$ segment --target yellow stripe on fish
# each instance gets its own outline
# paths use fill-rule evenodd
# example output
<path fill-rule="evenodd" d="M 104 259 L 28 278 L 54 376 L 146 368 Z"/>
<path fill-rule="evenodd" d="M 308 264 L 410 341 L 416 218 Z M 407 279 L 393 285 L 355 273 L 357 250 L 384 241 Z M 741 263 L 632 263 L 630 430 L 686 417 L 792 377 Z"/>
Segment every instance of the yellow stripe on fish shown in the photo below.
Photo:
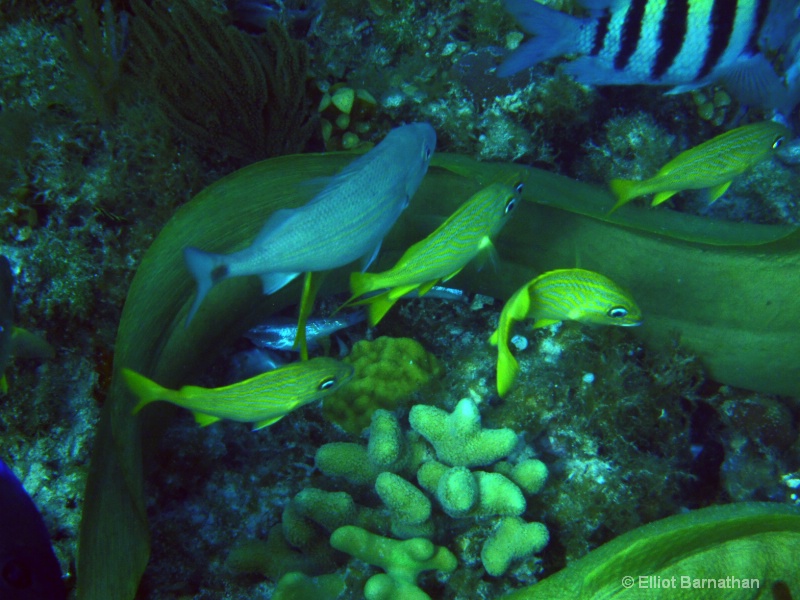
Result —
<path fill-rule="evenodd" d="M 561 269 L 547 272 L 530 281 L 515 292 L 504 306 L 500 316 L 498 326 L 490 338 L 490 343 L 498 347 L 497 380 L 497 389 L 500 396 L 504 396 L 510 389 L 519 370 L 519 366 L 508 345 L 514 323 L 529 318 L 534 318 L 534 329 L 566 320 L 572 320 L 587 324 L 598 325 L 634 326 L 641 325 L 641 311 L 628 292 L 603 275 L 583 269 Z"/>
<path fill-rule="evenodd" d="M 399 298 L 415 290 L 422 296 L 441 280 L 446 281 L 455 276 L 468 263 L 482 251 L 492 251 L 492 239 L 506 223 L 518 201 L 523 185 L 520 178 L 513 186 L 502 183 L 492 184 L 476 193 L 457 209 L 446 221 L 427 237 L 410 247 L 392 268 L 380 273 L 352 273 L 350 277 L 351 297 L 346 304 L 368 304 L 369 325 L 375 326 Z M 357 301 L 359 297 L 378 290 L 387 290 L 382 293 Z"/>
<path fill-rule="evenodd" d="M 323 356 L 306 361 L 291 363 L 241 382 L 218 388 L 207 388 L 196 386 L 185 386 L 178 390 L 167 389 L 130 369 L 123 369 L 122 374 L 129 388 L 140 400 L 133 410 L 134 415 L 148 404 L 155 401 L 166 401 L 192 411 L 197 422 L 203 427 L 222 419 L 253 423 L 256 430 L 273 424 L 294 410 L 322 398 L 335 391 L 353 377 L 353 366 Z"/>
<path fill-rule="evenodd" d="M 724 194 L 735 177 L 740 175 L 767 158 L 787 139 L 791 137 L 791 131 L 786 127 L 773 121 L 765 121 L 736 128 L 701 144 L 682 153 L 670 161 L 654 177 L 641 181 L 614 179 L 609 182 L 611 190 L 618 199 L 610 213 L 637 197 L 655 193 L 652 206 L 659 205 L 680 191 L 692 189 L 709 189 L 709 198 L 712 203 Z"/>

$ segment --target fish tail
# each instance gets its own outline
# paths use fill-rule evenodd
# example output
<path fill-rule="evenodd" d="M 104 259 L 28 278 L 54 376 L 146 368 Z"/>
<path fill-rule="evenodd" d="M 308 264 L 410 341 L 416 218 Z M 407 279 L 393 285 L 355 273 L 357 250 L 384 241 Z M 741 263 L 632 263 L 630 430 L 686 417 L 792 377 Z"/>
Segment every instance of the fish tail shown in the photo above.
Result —
<path fill-rule="evenodd" d="M 506 343 L 498 343 L 498 350 L 497 377 L 497 387 L 498 393 L 502 398 L 508 393 L 519 371 L 519 364 L 512 354 Z"/>
<path fill-rule="evenodd" d="M 577 50 L 581 28 L 586 19 L 577 18 L 530 0 L 505 0 L 505 7 L 518 21 L 525 31 L 536 36 L 521 45 L 517 50 L 498 67 L 497 74 L 502 77 L 509 76 L 551 58 L 571 53 Z"/>
<path fill-rule="evenodd" d="M 353 272 L 350 276 L 350 287 L 353 299 L 357 298 L 374 290 L 373 282 L 374 280 L 374 274 L 362 272 Z"/>
<path fill-rule="evenodd" d="M 133 409 L 132 414 L 138 413 L 143 407 L 152 402 L 160 400 L 167 400 L 172 391 L 163 387 L 146 377 L 130 369 L 122 368 L 122 375 L 130 391 L 139 398 L 139 402 Z"/>
<path fill-rule="evenodd" d="M 185 261 L 188 269 L 196 281 L 197 285 L 196 297 L 187 317 L 186 323 L 187 327 L 207 294 L 214 284 L 227 277 L 228 271 L 224 255 L 205 252 L 193 247 L 186 247 L 183 252 Z"/>
<path fill-rule="evenodd" d="M 626 204 L 639 195 L 636 190 L 637 181 L 618 179 L 613 179 L 608 183 L 612 193 L 618 198 L 616 203 L 609 212 L 610 215 L 612 213 L 622 206 Z"/>
<path fill-rule="evenodd" d="M 373 327 L 377 325 L 396 302 L 397 299 L 391 298 L 389 292 L 387 292 L 371 297 L 366 301 L 369 303 L 368 312 L 368 323 Z"/>

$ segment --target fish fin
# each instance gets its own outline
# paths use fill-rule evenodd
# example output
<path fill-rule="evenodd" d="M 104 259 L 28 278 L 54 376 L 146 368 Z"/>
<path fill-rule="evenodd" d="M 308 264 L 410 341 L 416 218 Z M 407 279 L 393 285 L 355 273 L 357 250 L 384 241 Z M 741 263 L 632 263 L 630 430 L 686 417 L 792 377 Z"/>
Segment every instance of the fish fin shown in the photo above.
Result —
<path fill-rule="evenodd" d="M 262 282 L 262 290 L 263 294 L 268 295 L 272 294 L 276 292 L 298 277 L 300 273 L 285 273 L 267 272 L 269 273 L 264 273 L 259 276 Z"/>
<path fill-rule="evenodd" d="M 269 238 L 274 236 L 276 232 L 285 227 L 291 226 L 290 221 L 296 213 L 296 209 L 281 209 L 275 211 L 267 220 L 253 241 L 251 245 L 260 245 L 265 243 Z"/>
<path fill-rule="evenodd" d="M 373 327 L 377 325 L 391 308 L 395 304 L 396 300 L 389 297 L 389 293 L 387 292 L 374 296 L 369 299 L 368 316 L 368 323 Z"/>
<path fill-rule="evenodd" d="M 8 382 L 7 378 L 5 374 L 3 374 L 0 378 L 0 394 L 4 395 L 8 393 L 9 385 L 8 387 Z"/>
<path fill-rule="evenodd" d="M 375 259 L 380 251 L 382 240 L 378 242 L 378 243 L 372 251 L 365 254 L 362 258 L 362 272 L 366 271 Z"/>
<path fill-rule="evenodd" d="M 305 274 L 298 319 L 298 326 L 294 344 L 295 349 L 299 348 L 301 360 L 309 360 L 308 347 L 306 335 L 306 326 L 308 319 L 313 311 L 314 302 L 321 284 L 324 279 L 326 272 L 319 273 L 309 272 Z"/>
<path fill-rule="evenodd" d="M 731 180 L 718 185 L 713 187 L 708 190 L 708 197 L 709 203 L 713 203 L 723 195 L 727 190 L 733 181 Z"/>
<path fill-rule="evenodd" d="M 409 285 L 398 286 L 386 291 L 386 296 L 394 302 L 399 299 L 416 290 L 418 298 L 420 296 L 419 291 L 420 284 L 407 284 Z"/>
<path fill-rule="evenodd" d="M 253 423 L 253 431 L 255 431 L 269 426 L 275 423 L 284 417 L 286 415 L 279 415 L 281 416 L 274 417 Z"/>
<path fill-rule="evenodd" d="M 545 327 L 555 324 L 562 322 L 558 319 L 536 319 L 533 326 L 535 328 L 533 329 Z"/>
<path fill-rule="evenodd" d="M 666 201 L 678 192 L 680 190 L 669 190 L 667 191 L 658 192 L 654 197 L 652 201 L 651 206 L 656 206 Z"/>
<path fill-rule="evenodd" d="M 767 109 L 783 107 L 788 96 L 788 90 L 776 73 L 770 62 L 761 54 L 756 54 L 747 59 L 737 61 L 735 65 L 724 73 L 720 79 L 722 84 L 743 104 L 750 106 Z"/>
<path fill-rule="evenodd" d="M 196 423 L 202 427 L 205 427 L 214 423 L 218 422 L 222 418 L 215 416 L 198 412 L 193 412 Z"/>
<path fill-rule="evenodd" d="M 578 44 L 581 28 L 587 20 L 571 16 L 530 0 L 506 0 L 505 9 L 514 16 L 525 31 L 536 36 L 520 45 L 497 69 L 497 76 L 507 77 L 551 58 L 574 52 Z"/>
<path fill-rule="evenodd" d="M 437 283 L 438 279 L 437 279 L 421 284 L 418 289 L 418 297 L 421 297 L 428 293 Z M 457 274 L 460 270 L 460 269 L 448 276 L 446 280 L 451 278 Z"/>
<path fill-rule="evenodd" d="M 55 354 L 54 348 L 47 342 L 43 338 L 24 329 L 16 327 L 12 327 L 11 342 L 11 354 L 16 357 L 25 358 L 44 358 L 49 359 L 54 358 Z"/>
<path fill-rule="evenodd" d="M 507 344 L 498 344 L 498 353 L 497 372 L 496 376 L 497 382 L 497 389 L 499 396 L 504 397 L 510 389 L 519 371 L 519 364 L 512 354 Z"/>
<path fill-rule="evenodd" d="M 639 182 L 638 181 L 618 179 L 612 179 L 609 183 L 609 187 L 613 194 L 617 197 L 617 201 L 608 214 L 612 213 L 638 196 L 636 192 L 636 187 Z"/>
<path fill-rule="evenodd" d="M 349 304 L 352 300 L 370 292 L 376 289 L 375 282 L 375 273 L 353 272 L 350 276 L 350 289 L 353 297 L 345 303 L 345 305 Z"/>
<path fill-rule="evenodd" d="M 187 328 L 212 286 L 228 276 L 228 268 L 225 255 L 206 252 L 193 247 L 185 247 L 183 253 L 185 262 L 189 271 L 196 281 L 197 287 L 195 299 L 186 318 L 185 325 Z"/>
<path fill-rule="evenodd" d="M 175 392 L 161 386 L 150 379 L 130 369 L 123 368 L 121 372 L 122 376 L 131 392 L 139 398 L 139 402 L 133 409 L 132 414 L 136 414 L 149 403 L 160 400 L 170 400 L 170 398 Z"/>

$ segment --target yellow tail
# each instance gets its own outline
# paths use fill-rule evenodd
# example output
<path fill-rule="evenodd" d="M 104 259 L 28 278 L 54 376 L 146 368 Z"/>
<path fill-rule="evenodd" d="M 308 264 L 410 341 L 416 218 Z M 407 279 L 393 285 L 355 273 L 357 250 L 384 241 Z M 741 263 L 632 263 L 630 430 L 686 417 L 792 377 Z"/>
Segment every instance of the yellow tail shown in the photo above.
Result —
<path fill-rule="evenodd" d="M 131 392 L 139 398 L 139 402 L 132 411 L 132 415 L 138 413 L 143 407 L 152 402 L 160 400 L 168 400 L 173 391 L 165 388 L 144 376 L 130 369 L 122 368 L 122 375 Z"/>
<path fill-rule="evenodd" d="M 519 365 L 506 344 L 498 344 L 497 382 L 497 386 L 498 394 L 503 398 L 511 388 L 516 378 L 519 371 Z"/>
<path fill-rule="evenodd" d="M 636 190 L 637 184 L 640 182 L 636 181 L 617 179 L 613 179 L 609 182 L 609 186 L 613 194 L 617 197 L 617 201 L 608 214 L 612 213 L 622 206 L 626 204 L 639 195 Z"/>

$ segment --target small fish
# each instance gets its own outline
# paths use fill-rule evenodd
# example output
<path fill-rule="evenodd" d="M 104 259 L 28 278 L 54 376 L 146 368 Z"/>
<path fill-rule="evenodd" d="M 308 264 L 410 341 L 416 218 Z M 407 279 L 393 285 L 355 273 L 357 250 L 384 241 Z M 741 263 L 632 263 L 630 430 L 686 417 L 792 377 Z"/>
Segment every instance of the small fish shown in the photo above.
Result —
<path fill-rule="evenodd" d="M 299 351 L 295 344 L 297 329 L 297 320 L 281 317 L 275 317 L 249 330 L 244 336 L 252 342 L 256 347 L 284 351 Z M 343 315 L 324 318 L 317 318 L 309 319 L 306 323 L 306 337 L 309 349 L 317 347 L 320 340 L 329 336 L 341 330 L 366 320 L 366 311 L 358 310 Z"/>
<path fill-rule="evenodd" d="M 19 480 L 2 460 L 0 460 L 0 600 L 66 600 L 67 594 L 63 581 L 61 569 L 52 547 L 50 537 L 41 515 Z"/>
<path fill-rule="evenodd" d="M 513 294 L 502 310 L 497 328 L 490 338 L 490 343 L 498 347 L 497 382 L 498 393 L 502 397 L 509 391 L 519 369 L 518 363 L 511 353 L 508 344 L 514 322 L 534 318 L 534 328 L 540 328 L 566 320 L 571 320 L 593 325 L 637 326 L 641 324 L 641 311 L 629 294 L 603 275 L 583 269 L 561 269 L 547 272 L 530 281 Z"/>
<path fill-rule="evenodd" d="M 310 202 L 300 208 L 279 210 L 272 214 L 249 248 L 226 255 L 206 252 L 190 247 L 184 248 L 184 257 L 189 270 L 197 282 L 197 295 L 187 318 L 189 323 L 212 286 L 229 277 L 256 275 L 261 278 L 264 294 L 273 294 L 301 274 L 331 270 L 362 258 L 365 269 L 376 256 L 384 237 L 408 204 L 427 171 L 436 143 L 435 131 L 428 123 L 416 123 L 395 128 L 374 148 L 354 161 L 333 178 Z"/>
<path fill-rule="evenodd" d="M 521 45 L 498 69 L 498 75 L 507 76 L 551 58 L 567 55 L 580 56 L 565 66 L 565 70 L 579 82 L 590 85 L 662 85 L 675 86 L 670 93 L 680 93 L 720 81 L 743 103 L 766 108 L 785 108 L 787 92 L 786 86 L 762 52 L 775 50 L 785 43 L 795 27 L 792 23 L 797 18 L 798 2 L 793 0 L 581 0 L 581 4 L 590 10 L 591 17 L 577 18 L 549 8 L 533 0 L 506 0 L 505 5 L 527 32 L 536 36 Z"/>
<path fill-rule="evenodd" d="M 520 198 L 523 184 L 519 183 L 513 186 L 497 182 L 479 191 L 468 200 L 429 236 L 410 247 L 390 270 L 379 273 L 352 273 L 350 277 L 351 297 L 346 303 L 369 304 L 369 324 L 375 326 L 399 298 L 415 290 L 420 297 L 433 288 L 438 281 L 446 281 L 458 274 L 466 265 L 482 251 L 492 250 L 492 237 L 497 234 L 507 221 Z M 355 300 L 368 293 L 383 289 L 387 291 L 361 300 Z"/>
<path fill-rule="evenodd" d="M 325 357 L 319 357 L 304 361 L 291 363 L 244 381 L 219 388 L 205 388 L 197 386 L 185 386 L 178 390 L 170 390 L 129 369 L 123 369 L 122 374 L 129 388 L 140 400 L 133 411 L 134 415 L 149 403 L 160 400 L 169 402 L 192 411 L 198 424 L 206 426 L 222 419 L 254 423 L 253 431 L 273 424 L 294 410 L 322 398 L 335 391 L 353 377 L 353 366 Z"/>
<path fill-rule="evenodd" d="M 652 206 L 659 205 L 681 190 L 709 188 L 709 201 L 713 202 L 725 193 L 734 178 L 772 155 L 791 135 L 791 130 L 778 122 L 764 121 L 743 126 L 724 133 L 680 154 L 670 161 L 652 178 L 642 181 L 612 179 L 609 184 L 612 191 L 618 199 L 610 213 L 639 196 L 655 193 Z"/>

